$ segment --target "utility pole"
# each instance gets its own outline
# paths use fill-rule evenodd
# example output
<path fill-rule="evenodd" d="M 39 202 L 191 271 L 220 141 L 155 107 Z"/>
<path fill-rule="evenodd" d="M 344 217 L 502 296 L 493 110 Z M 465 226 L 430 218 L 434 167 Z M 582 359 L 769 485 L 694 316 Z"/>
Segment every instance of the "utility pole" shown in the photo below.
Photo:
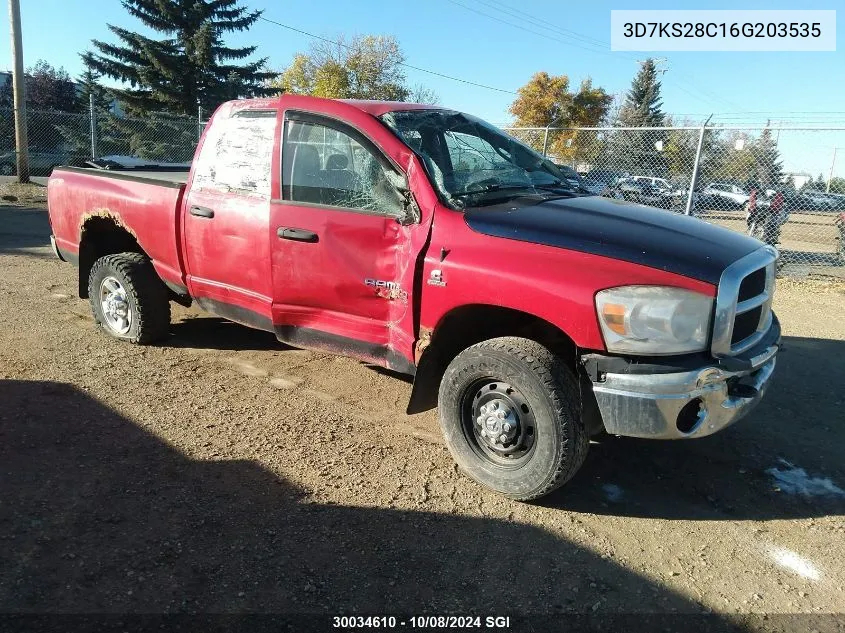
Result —
<path fill-rule="evenodd" d="M 23 183 L 29 182 L 29 165 L 28 142 L 26 110 L 25 83 L 21 27 L 20 8 L 19 0 L 9 0 L 9 11 L 12 46 L 13 69 L 13 87 L 16 151 L 18 182 Z"/>
<path fill-rule="evenodd" d="M 831 183 L 833 176 L 836 159 L 838 149 L 845 149 L 845 148 L 834 147 L 834 150 L 826 188 L 826 193 L 830 193 L 830 189 Z"/>

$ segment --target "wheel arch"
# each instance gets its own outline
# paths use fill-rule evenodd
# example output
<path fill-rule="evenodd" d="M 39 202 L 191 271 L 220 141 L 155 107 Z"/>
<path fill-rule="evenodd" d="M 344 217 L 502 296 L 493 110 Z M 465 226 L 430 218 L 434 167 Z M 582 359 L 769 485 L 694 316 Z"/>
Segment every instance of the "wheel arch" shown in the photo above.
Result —
<path fill-rule="evenodd" d="M 423 329 L 418 346 L 418 360 L 414 383 L 407 409 L 408 414 L 419 413 L 436 407 L 439 383 L 447 366 L 461 351 L 481 341 L 502 336 L 518 336 L 536 341 L 573 364 L 573 368 L 577 363 L 577 348 L 572 338 L 557 326 L 535 315 L 515 309 L 485 304 L 468 304 L 451 309 L 442 317 L 434 329 L 428 332 Z"/>
<path fill-rule="evenodd" d="M 88 298 L 88 280 L 92 266 L 98 259 L 104 256 L 124 252 L 135 252 L 147 255 L 133 234 L 118 219 L 108 215 L 93 215 L 85 218 L 80 228 L 79 257 L 79 271 L 78 292 L 80 298 Z"/>

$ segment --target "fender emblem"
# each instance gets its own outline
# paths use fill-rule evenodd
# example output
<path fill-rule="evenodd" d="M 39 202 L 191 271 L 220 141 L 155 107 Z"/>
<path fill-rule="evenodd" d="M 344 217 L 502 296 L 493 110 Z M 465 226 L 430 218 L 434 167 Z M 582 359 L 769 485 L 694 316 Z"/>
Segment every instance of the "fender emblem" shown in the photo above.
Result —
<path fill-rule="evenodd" d="M 438 269 L 431 270 L 430 276 L 427 282 L 430 285 L 441 287 L 445 287 L 447 285 L 442 276 L 442 271 Z"/>

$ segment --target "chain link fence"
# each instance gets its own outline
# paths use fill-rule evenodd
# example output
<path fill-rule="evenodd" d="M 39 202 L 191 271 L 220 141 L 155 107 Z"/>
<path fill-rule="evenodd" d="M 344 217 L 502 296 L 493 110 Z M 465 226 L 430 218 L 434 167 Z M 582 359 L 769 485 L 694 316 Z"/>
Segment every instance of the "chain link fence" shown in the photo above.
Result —
<path fill-rule="evenodd" d="M 504 128 L 507 132 L 548 156 L 587 191 L 695 216 L 740 232 L 747 232 L 780 248 L 783 274 L 799 276 L 813 274 L 845 278 L 845 178 L 835 177 L 836 148 L 845 151 L 845 128 L 761 128 L 711 127 L 617 128 Z M 153 113 L 139 119 L 91 109 L 85 113 L 27 110 L 31 175 L 46 176 L 57 165 L 83 166 L 90 160 L 118 156 L 159 163 L 190 163 L 204 124 L 201 111 L 196 118 Z M 0 108 L 0 175 L 16 176 L 13 110 Z M 833 155 L 826 181 L 821 174 L 813 179 L 812 167 L 818 168 L 819 156 Z"/>
<path fill-rule="evenodd" d="M 845 278 L 845 179 L 834 177 L 836 144 L 845 150 L 845 128 L 734 128 L 718 127 L 620 128 L 504 128 L 507 132 L 546 155 L 591 193 L 628 200 L 678 213 L 689 214 L 736 231 L 748 233 L 778 247 L 781 254 L 781 273 L 792 276 L 823 275 Z M 814 178 L 811 170 L 822 165 L 831 169 Z"/>
<path fill-rule="evenodd" d="M 160 163 L 186 163 L 192 160 L 198 139 L 204 125 L 198 117 L 179 117 L 153 112 L 142 118 L 120 116 L 108 111 L 75 113 L 27 109 L 30 173 L 34 176 L 47 176 L 56 165 L 84 166 L 89 160 L 120 157 Z M 0 109 L 0 175 L 15 176 L 17 171 L 13 109 Z"/>

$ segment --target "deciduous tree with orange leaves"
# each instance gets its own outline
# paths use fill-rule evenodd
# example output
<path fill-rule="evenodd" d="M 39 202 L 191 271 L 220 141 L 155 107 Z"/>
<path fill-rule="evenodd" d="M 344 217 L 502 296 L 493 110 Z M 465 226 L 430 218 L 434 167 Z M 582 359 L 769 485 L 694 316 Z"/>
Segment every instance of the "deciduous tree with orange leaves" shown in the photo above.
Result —
<path fill-rule="evenodd" d="M 597 126 L 605 119 L 613 99 L 603 88 L 593 86 L 591 78 L 587 78 L 582 81 L 577 92 L 570 91 L 570 78 L 566 75 L 553 76 L 545 72 L 538 72 L 523 86 L 518 91 L 518 96 L 509 109 L 515 118 L 514 127 L 541 127 L 564 128 Z M 549 154 L 562 160 L 572 159 L 578 152 L 579 144 L 578 134 L 573 131 L 551 132 L 547 149 Z M 539 137 L 535 142 L 536 149 L 543 150 L 543 138 Z"/>

